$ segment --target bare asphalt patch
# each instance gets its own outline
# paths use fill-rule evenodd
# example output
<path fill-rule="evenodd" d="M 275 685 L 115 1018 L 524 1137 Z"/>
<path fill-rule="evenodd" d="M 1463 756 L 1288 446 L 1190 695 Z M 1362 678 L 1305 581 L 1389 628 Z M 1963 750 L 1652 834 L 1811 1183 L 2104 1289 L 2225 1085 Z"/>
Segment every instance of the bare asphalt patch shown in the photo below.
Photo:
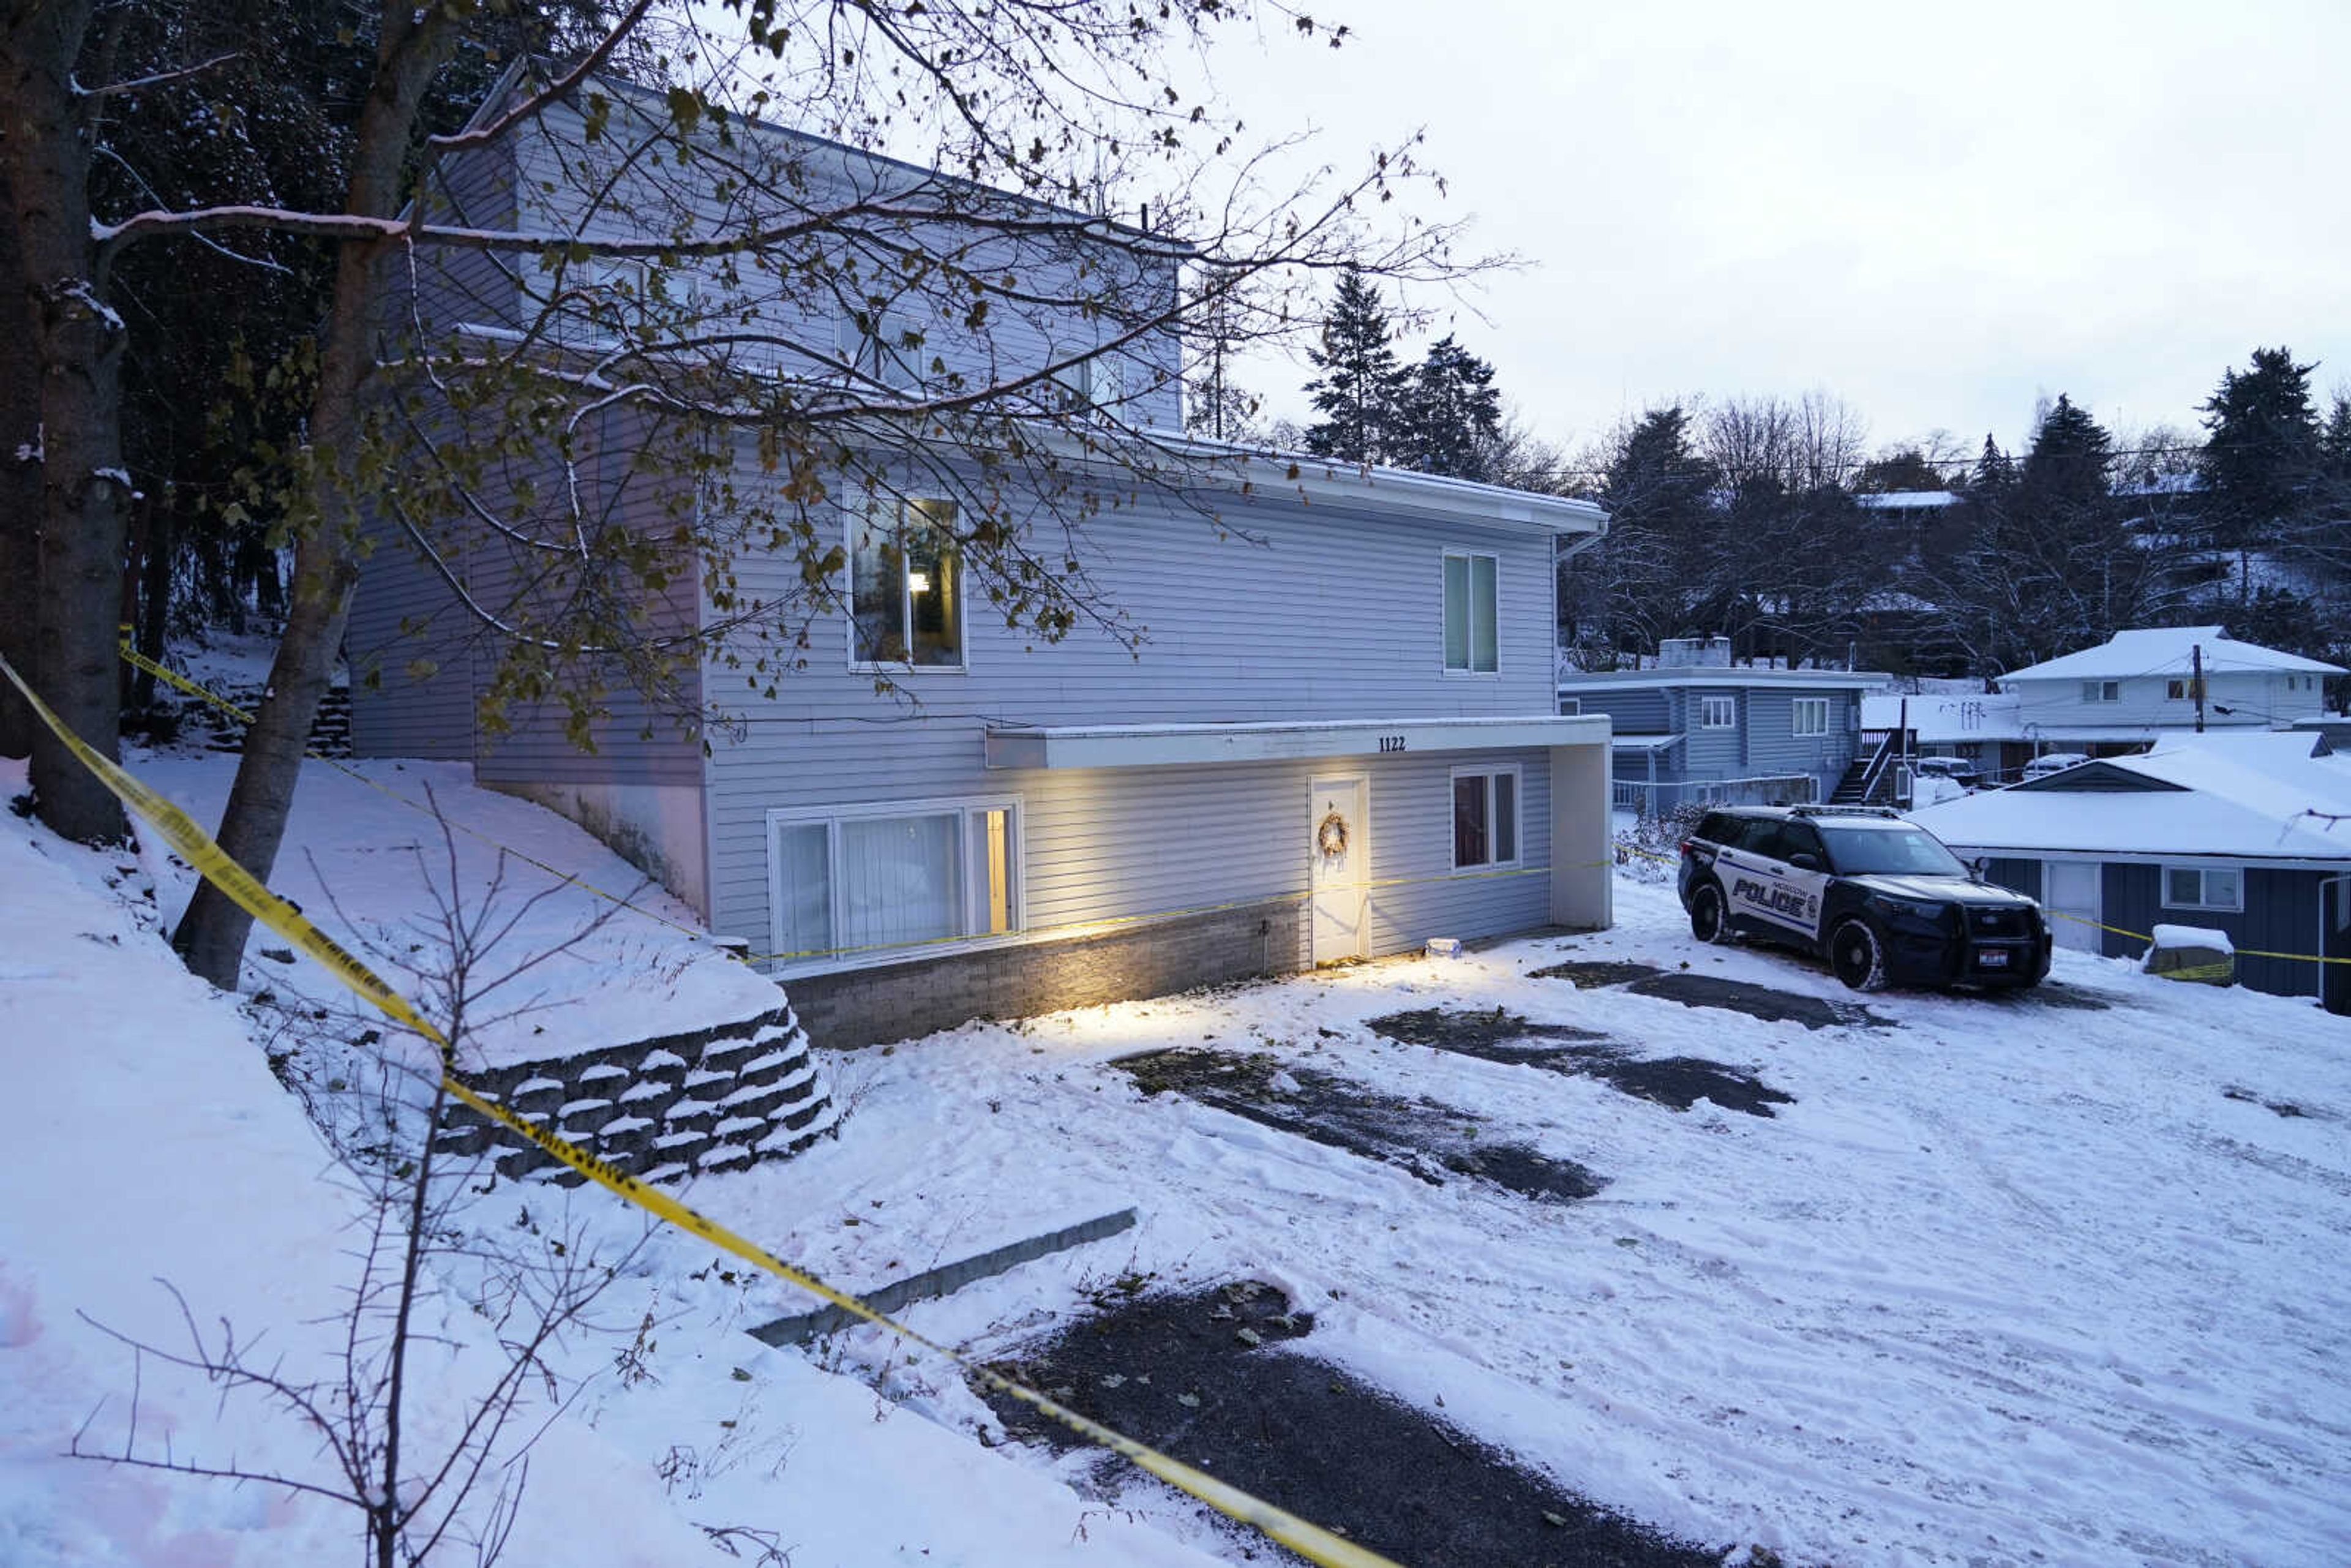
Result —
<path fill-rule="evenodd" d="M 1175 1048 L 1119 1059 L 1110 1064 L 1127 1074 L 1147 1093 L 1171 1092 L 1272 1128 L 1402 1168 L 1431 1185 L 1442 1185 L 1449 1173 L 1475 1177 L 1537 1200 L 1573 1201 L 1591 1197 L 1605 1186 L 1605 1178 L 1573 1161 L 1553 1158 L 1520 1145 L 1480 1142 L 1461 1131 L 1474 1117 L 1437 1102 L 1376 1094 L 1340 1078 L 1262 1053 L 1230 1054 L 1200 1048 Z"/>
<path fill-rule="evenodd" d="M 1472 1437 L 1314 1357 L 1274 1345 L 1307 1337 L 1314 1322 L 1271 1286 L 1248 1281 L 1187 1295 L 1143 1295 L 1138 1279 L 1100 1300 L 1106 1311 L 995 1366 L 1069 1406 L 1405 1565 L 1510 1564 L 1517 1568 L 1619 1565 L 1623 1568 L 1711 1568 L 1722 1554 L 1674 1540 L 1553 1485 Z M 1071 1449 L 1083 1441 L 1023 1404 L 979 1388 L 1010 1437 Z"/>
<path fill-rule="evenodd" d="M 1791 1021 L 1814 1030 L 1842 1026 L 1896 1028 L 1897 1020 L 1876 1015 L 1860 1004 L 1834 1002 L 1719 977 L 1663 970 L 1655 967 L 1623 960 L 1568 961 L 1529 972 L 1531 977 L 1565 979 L 1583 988 L 1622 986 L 1635 993 L 1678 1002 L 1683 1005 L 1735 1011 L 1763 1021 Z"/>
<path fill-rule="evenodd" d="M 1772 1117 L 1771 1104 L 1793 1103 L 1793 1097 L 1763 1084 L 1758 1078 L 1722 1063 L 1689 1057 L 1644 1059 L 1605 1043 L 1542 1044 L 1549 1040 L 1601 1040 L 1597 1032 L 1565 1025 L 1537 1023 L 1500 1009 L 1464 1012 L 1432 1008 L 1368 1019 L 1367 1028 L 1386 1038 L 1483 1060 L 1600 1078 L 1624 1092 L 1686 1112 L 1702 1098 L 1726 1109 L 1762 1117 Z"/>

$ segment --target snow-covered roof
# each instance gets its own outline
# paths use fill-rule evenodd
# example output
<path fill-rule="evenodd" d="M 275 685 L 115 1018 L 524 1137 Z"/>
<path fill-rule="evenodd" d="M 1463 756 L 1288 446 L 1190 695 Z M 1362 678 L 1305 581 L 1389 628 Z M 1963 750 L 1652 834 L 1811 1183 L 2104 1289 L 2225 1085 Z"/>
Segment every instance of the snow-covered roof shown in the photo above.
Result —
<path fill-rule="evenodd" d="M 1694 665 L 1604 672 L 1561 671 L 1557 689 L 1565 695 L 1611 689 L 1651 689 L 1672 686 L 1762 686 L 1786 688 L 1864 688 L 1884 685 L 1890 677 L 1883 672 L 1771 668 L 1743 665 Z"/>
<path fill-rule="evenodd" d="M 2145 790 L 2088 789 L 2065 775 L 2029 787 L 1987 791 L 1917 810 L 1916 819 L 1957 850 L 2221 856 L 2246 860 L 2351 861 L 2351 822 L 2329 821 L 2328 814 L 2351 818 L 2351 758 L 2311 755 L 2319 741 L 2307 733 L 2262 731 L 2168 739 L 2147 755 L 2099 759 L 2096 768 L 2120 769 L 2173 788 Z"/>
<path fill-rule="evenodd" d="M 1959 497 L 1949 490 L 1923 490 L 1856 495 L 1854 498 L 1855 505 L 1863 509 L 1886 511 L 1927 510 L 1945 508 L 1958 504 Z"/>
<path fill-rule="evenodd" d="M 2105 643 L 2009 673 L 2003 680 L 2111 679 L 2189 674 L 2199 650 L 2207 674 L 2235 672 L 2268 672 L 2345 674 L 2342 667 L 2225 637 L 2218 625 L 2132 629 L 2117 632 Z"/>

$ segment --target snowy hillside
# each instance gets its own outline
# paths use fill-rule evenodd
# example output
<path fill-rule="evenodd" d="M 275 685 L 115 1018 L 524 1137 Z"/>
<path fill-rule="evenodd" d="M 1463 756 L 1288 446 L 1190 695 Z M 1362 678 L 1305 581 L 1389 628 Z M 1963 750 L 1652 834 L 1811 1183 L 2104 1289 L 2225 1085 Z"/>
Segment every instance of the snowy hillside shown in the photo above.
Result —
<path fill-rule="evenodd" d="M 1312 1313 L 1311 1333 L 1256 1355 L 1305 1355 L 1447 1422 L 1550 1483 L 1642 1524 L 1744 1560 L 1871 1564 L 2339 1563 L 2351 1556 L 2351 1378 L 2339 1352 L 2351 1294 L 2336 1265 L 2351 1227 L 2351 1024 L 2299 1001 L 2172 985 L 2067 952 L 2043 992 L 2004 1000 L 1888 992 L 1860 1008 L 1818 967 L 1782 954 L 1695 947 L 1667 887 L 1623 878 L 1617 930 L 962 1030 L 830 1062 L 844 1130 L 792 1161 L 697 1183 L 691 1202 L 852 1290 L 1131 1205 L 1137 1227 L 908 1309 L 914 1325 L 986 1359 L 1018 1358 L 1119 1300 L 1262 1280 Z M 341 1560 L 354 1530 L 337 1503 L 60 1457 L 70 1443 L 119 1451 L 136 1385 L 142 1452 L 319 1474 L 317 1447 L 284 1421 L 126 1349 L 84 1318 L 171 1349 L 187 1342 L 168 1280 L 208 1333 L 224 1317 L 298 1368 L 331 1369 L 362 1205 L 230 1004 L 183 975 L 162 946 L 140 859 L 70 848 L 15 816 L 0 818 L 0 1040 L 25 1115 L 0 1151 L 0 1563 L 244 1564 Z M 484 1247 L 557 1235 L 625 1267 L 530 1395 L 538 1441 L 508 1563 L 679 1564 L 788 1549 L 793 1563 L 1186 1563 L 1265 1552 L 1122 1465 L 1020 1446 L 950 1369 L 859 1329 L 798 1351 L 768 1351 L 743 1331 L 810 1303 L 672 1231 L 650 1237 L 607 1196 L 488 1181 L 456 1214 Z M 477 1311 L 496 1270 L 453 1261 L 432 1281 L 423 1443 L 498 1353 Z M 418 829 L 351 800 L 302 827 L 304 849 L 339 879 Z M 564 1016 L 645 1008 L 626 966 L 671 951 L 646 936 L 602 953 L 603 987 Z M 592 859 L 559 823 L 515 821 L 538 852 Z M 163 764 L 156 776 L 200 800 L 203 765 Z M 1345 1435 L 1304 1425 L 1290 1440 L 1327 1450 Z"/>
<path fill-rule="evenodd" d="M 0 1561 L 14 1568 L 283 1564 L 351 1561 L 359 1537 L 350 1510 L 329 1500 L 66 1457 L 68 1447 L 120 1453 L 138 1393 L 138 1453 L 336 1482 L 311 1436 L 262 1406 L 133 1353 L 95 1325 L 184 1354 L 191 1321 L 215 1344 L 224 1322 L 293 1376 L 332 1376 L 364 1207 L 298 1105 L 275 1081 L 238 1009 L 183 972 L 160 938 L 136 858 L 74 847 L 12 815 L 0 816 L 0 1054 L 21 1113 L 0 1145 Z M 680 1239 L 644 1250 L 595 1304 L 592 1325 L 555 1344 L 523 1410 L 538 1437 L 507 1563 L 655 1565 L 730 1561 L 710 1531 L 723 1529 L 746 1562 L 772 1542 L 806 1563 L 888 1562 L 1186 1563 L 1205 1561 L 1159 1534 L 1105 1518 L 1057 1483 L 921 1419 L 899 1416 L 862 1385 L 747 1337 L 741 1289 L 716 1277 L 707 1248 Z M 429 1454 L 458 1401 L 498 1356 L 477 1302 L 485 1278 L 455 1268 L 430 1284 L 412 1444 Z M 605 1197 L 496 1184 L 462 1218 L 492 1241 L 529 1217 L 535 1237 L 571 1234 L 616 1258 L 639 1233 Z M 22 764 L 1 764 L 0 796 L 22 789 Z"/>

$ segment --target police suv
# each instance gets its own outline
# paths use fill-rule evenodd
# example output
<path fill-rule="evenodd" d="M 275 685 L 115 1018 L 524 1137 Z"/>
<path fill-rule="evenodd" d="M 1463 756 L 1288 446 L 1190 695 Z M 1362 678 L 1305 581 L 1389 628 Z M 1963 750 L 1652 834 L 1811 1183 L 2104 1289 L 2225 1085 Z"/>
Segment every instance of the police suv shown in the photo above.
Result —
<path fill-rule="evenodd" d="M 2047 975 L 2052 940 L 2039 904 L 2023 895 L 1978 881 L 1934 835 L 1884 807 L 1794 806 L 1720 809 L 1708 812 L 1681 846 L 1679 894 L 1698 939 L 1715 944 L 1748 936 L 1823 956 L 1839 978 L 1855 990 L 1874 990 L 1886 985 L 2029 988 Z"/>

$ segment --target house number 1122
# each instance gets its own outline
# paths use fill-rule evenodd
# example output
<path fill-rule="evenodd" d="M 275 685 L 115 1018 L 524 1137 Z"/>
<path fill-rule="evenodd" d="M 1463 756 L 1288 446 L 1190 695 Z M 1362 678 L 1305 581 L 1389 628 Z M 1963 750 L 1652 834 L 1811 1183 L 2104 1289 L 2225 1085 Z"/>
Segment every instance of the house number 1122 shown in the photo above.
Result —
<path fill-rule="evenodd" d="M 1394 736 L 1383 736 L 1378 737 L 1378 751 L 1382 753 L 1400 753 L 1405 751 L 1406 746 L 1405 737 L 1399 735 Z"/>

